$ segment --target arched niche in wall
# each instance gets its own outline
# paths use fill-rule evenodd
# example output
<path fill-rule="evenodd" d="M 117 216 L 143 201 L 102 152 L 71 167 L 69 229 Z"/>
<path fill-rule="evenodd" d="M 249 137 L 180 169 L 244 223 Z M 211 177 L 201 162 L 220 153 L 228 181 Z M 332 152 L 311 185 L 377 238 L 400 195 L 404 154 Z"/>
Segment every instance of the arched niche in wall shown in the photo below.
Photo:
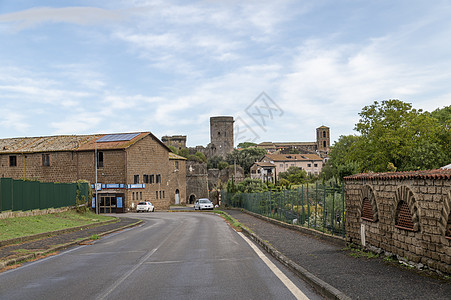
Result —
<path fill-rule="evenodd" d="M 444 197 L 443 205 L 442 210 L 440 223 L 441 227 L 441 231 L 443 235 L 447 238 L 451 239 L 451 190 L 446 197 Z"/>
<path fill-rule="evenodd" d="M 361 192 L 360 199 L 360 210 L 359 212 L 362 219 L 363 220 L 374 222 L 378 221 L 378 212 L 376 200 L 375 195 L 373 190 L 370 185 L 366 185 L 361 189 L 360 194 Z"/>
<path fill-rule="evenodd" d="M 419 231 L 420 227 L 419 217 L 419 213 L 415 197 L 412 191 L 406 186 L 402 186 L 397 189 L 395 196 L 395 208 L 394 213 L 395 227 L 405 230 L 414 231 Z"/>

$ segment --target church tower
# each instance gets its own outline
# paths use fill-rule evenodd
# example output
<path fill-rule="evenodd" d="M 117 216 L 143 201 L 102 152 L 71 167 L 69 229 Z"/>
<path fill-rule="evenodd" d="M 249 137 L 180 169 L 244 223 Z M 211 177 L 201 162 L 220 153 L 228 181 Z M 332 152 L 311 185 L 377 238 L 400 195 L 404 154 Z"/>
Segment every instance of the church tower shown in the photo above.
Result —
<path fill-rule="evenodd" d="M 330 131 L 329 127 L 322 125 L 324 126 L 319 127 L 316 129 L 317 137 L 317 150 L 321 152 L 329 152 L 330 142 Z"/>

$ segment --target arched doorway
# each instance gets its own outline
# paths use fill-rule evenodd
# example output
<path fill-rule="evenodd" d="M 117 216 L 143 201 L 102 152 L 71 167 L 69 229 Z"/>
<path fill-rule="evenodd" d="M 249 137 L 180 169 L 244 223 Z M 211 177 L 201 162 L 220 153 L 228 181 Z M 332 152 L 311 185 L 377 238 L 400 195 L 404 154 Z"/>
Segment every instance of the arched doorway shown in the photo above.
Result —
<path fill-rule="evenodd" d="M 175 194 L 175 203 L 176 205 L 180 204 L 180 196 L 179 191 L 180 190 L 176 189 Z"/>
<path fill-rule="evenodd" d="M 189 198 L 189 202 L 190 204 L 194 204 L 195 200 L 196 200 L 196 196 L 193 194 L 191 194 Z"/>

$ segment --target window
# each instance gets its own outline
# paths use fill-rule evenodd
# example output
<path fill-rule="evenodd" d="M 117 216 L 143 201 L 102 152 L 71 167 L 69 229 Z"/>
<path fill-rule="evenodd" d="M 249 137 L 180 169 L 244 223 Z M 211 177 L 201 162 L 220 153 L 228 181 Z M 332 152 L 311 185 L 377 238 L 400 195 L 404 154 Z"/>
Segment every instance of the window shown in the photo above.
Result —
<path fill-rule="evenodd" d="M 280 167 L 283 168 L 283 164 L 280 164 Z"/>
<path fill-rule="evenodd" d="M 132 200 L 135 200 L 135 194 L 136 193 L 132 192 Z"/>
<path fill-rule="evenodd" d="M 306 165 L 309 167 L 311 167 L 311 164 Z"/>
<path fill-rule="evenodd" d="M 149 175 L 144 174 L 143 177 L 143 183 L 149 183 Z"/>
<path fill-rule="evenodd" d="M 159 191 L 160 200 L 162 197 L 162 191 Z"/>
<path fill-rule="evenodd" d="M 163 198 L 165 198 L 165 191 L 161 192 L 163 193 Z"/>
<path fill-rule="evenodd" d="M 156 177 L 156 183 L 161 183 L 161 174 L 157 174 Z"/>
<path fill-rule="evenodd" d="M 9 156 L 9 163 L 10 167 L 14 167 L 17 166 L 17 156 Z"/>
<path fill-rule="evenodd" d="M 139 175 L 134 175 L 134 184 L 138 184 L 139 182 Z"/>
<path fill-rule="evenodd" d="M 158 191 L 156 191 L 156 199 L 158 199 Z"/>
<path fill-rule="evenodd" d="M 327 146 L 327 145 L 326 141 L 323 141 L 323 147 L 326 148 Z"/>
<path fill-rule="evenodd" d="M 154 175 L 150 175 L 149 178 L 149 183 L 152 184 L 155 182 L 155 176 Z"/>
<path fill-rule="evenodd" d="M 42 166 L 50 166 L 50 159 L 49 154 L 42 154 Z"/>
<path fill-rule="evenodd" d="M 142 192 L 140 192 L 140 200 L 142 200 Z"/>
<path fill-rule="evenodd" d="M 103 168 L 104 164 L 104 157 L 103 152 L 98 152 L 97 155 L 97 167 L 99 168 Z"/>
<path fill-rule="evenodd" d="M 177 161 L 175 161 L 175 169 L 178 170 L 179 168 L 179 162 Z"/>
<path fill-rule="evenodd" d="M 318 164 L 316 163 L 315 162 L 314 167 L 318 167 Z"/>
<path fill-rule="evenodd" d="M 323 131 L 323 137 L 326 138 L 326 131 Z"/>

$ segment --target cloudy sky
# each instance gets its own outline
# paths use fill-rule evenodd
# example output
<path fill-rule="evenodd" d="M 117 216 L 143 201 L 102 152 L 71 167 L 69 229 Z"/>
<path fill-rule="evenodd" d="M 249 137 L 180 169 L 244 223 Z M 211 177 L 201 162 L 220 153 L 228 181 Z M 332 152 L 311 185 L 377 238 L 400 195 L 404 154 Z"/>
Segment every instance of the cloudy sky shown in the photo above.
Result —
<path fill-rule="evenodd" d="M 399 99 L 429 111 L 451 104 L 451 1 L 445 1 L 375 1 L 363 0 L 255 1 L 213 0 L 195 1 L 111 0 L 105 1 L 89 0 L 0 0 L 0 138 L 30 136 L 151 131 L 157 136 L 180 134 L 188 135 L 188 146 L 205 145 L 209 142 L 209 116 L 228 115 L 236 117 L 240 141 L 315 141 L 315 127 L 325 125 L 331 128 L 332 140 L 337 140 L 340 135 L 352 134 L 362 108 L 376 100 Z"/>

